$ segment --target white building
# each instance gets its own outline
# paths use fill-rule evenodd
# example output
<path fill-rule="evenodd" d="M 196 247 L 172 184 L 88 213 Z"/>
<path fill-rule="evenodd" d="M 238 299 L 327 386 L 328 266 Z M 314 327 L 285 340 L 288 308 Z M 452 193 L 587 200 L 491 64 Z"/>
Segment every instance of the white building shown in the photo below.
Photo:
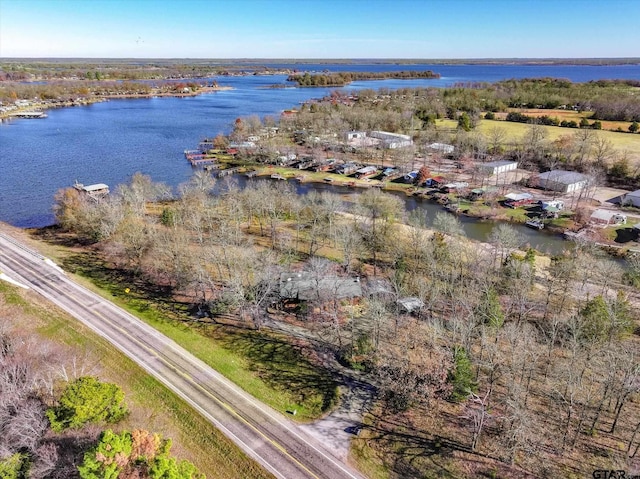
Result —
<path fill-rule="evenodd" d="M 348 141 L 359 139 L 363 139 L 367 137 L 366 132 L 362 131 L 350 131 L 345 133 L 345 140 Z"/>
<path fill-rule="evenodd" d="M 560 211 L 564 209 L 565 205 L 563 201 L 559 200 L 550 200 L 548 201 L 541 201 L 540 204 L 542 210 L 544 211 L 555 210 Z"/>
<path fill-rule="evenodd" d="M 410 136 L 406 135 L 387 132 L 379 131 L 372 131 L 369 136 L 378 139 L 382 140 L 383 144 L 385 148 L 393 149 L 411 146 L 413 142 Z"/>
<path fill-rule="evenodd" d="M 594 223 L 607 226 L 611 224 L 618 225 L 622 224 L 626 224 L 627 220 L 627 216 L 613 211 L 601 209 L 596 209 L 592 214 L 590 218 L 590 222 Z"/>
<path fill-rule="evenodd" d="M 426 147 L 432 150 L 441 154 L 452 154 L 456 148 L 452 145 L 441 143 L 437 143 L 437 142 L 429 145 Z"/>
<path fill-rule="evenodd" d="M 75 189 L 92 197 L 97 197 L 104 196 L 109 194 L 109 189 L 108 185 L 101 183 L 89 185 L 84 185 L 76 181 L 74 185 Z"/>
<path fill-rule="evenodd" d="M 581 189 L 587 186 L 591 178 L 588 176 L 580 173 L 562 170 L 553 170 L 539 174 L 539 186 L 542 188 L 565 193 L 570 193 Z"/>
<path fill-rule="evenodd" d="M 478 164 L 479 168 L 491 175 L 495 175 L 509 171 L 517 170 L 518 163 L 515 161 L 502 160 L 500 161 L 495 161 L 486 163 L 482 163 Z"/>

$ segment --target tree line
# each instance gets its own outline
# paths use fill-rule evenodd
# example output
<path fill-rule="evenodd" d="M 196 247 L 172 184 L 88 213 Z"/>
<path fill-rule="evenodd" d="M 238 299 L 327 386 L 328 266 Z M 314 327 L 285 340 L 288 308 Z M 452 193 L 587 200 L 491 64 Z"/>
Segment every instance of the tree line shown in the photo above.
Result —
<path fill-rule="evenodd" d="M 292 74 L 287 77 L 287 81 L 294 82 L 299 86 L 306 87 L 336 87 L 345 86 L 354 81 L 390 79 L 425 79 L 440 78 L 440 74 L 434 72 L 429 70 L 425 71 L 412 71 L 369 72 L 342 72 L 315 74 L 307 72 L 303 74 Z"/>
<path fill-rule="evenodd" d="M 267 67 L 236 65 L 222 65 L 218 62 L 212 62 L 204 60 L 196 61 L 176 61 L 155 59 L 130 61 L 111 59 L 103 59 L 98 62 L 84 61 L 34 61 L 6 60 L 0 61 L 0 82 L 44 80 L 53 81 L 79 79 L 112 80 L 137 81 L 141 80 L 192 79 L 201 79 L 219 75 L 258 71 L 263 73 L 269 71 Z"/>

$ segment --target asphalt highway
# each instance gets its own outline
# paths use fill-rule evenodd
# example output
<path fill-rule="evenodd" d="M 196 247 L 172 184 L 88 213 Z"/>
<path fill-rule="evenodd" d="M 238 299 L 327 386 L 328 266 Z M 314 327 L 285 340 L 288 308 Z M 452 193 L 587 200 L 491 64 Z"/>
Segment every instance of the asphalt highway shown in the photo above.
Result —
<path fill-rule="evenodd" d="M 211 422 L 251 457 L 277 478 L 296 479 L 339 479 L 360 479 L 364 477 L 327 451 L 316 439 L 308 435 L 289 419 L 255 399 L 161 333 L 107 300 L 74 282 L 50 261 L 8 236 L 0 234 L 0 272 L 34 290 L 105 338 L 184 400 Z"/>

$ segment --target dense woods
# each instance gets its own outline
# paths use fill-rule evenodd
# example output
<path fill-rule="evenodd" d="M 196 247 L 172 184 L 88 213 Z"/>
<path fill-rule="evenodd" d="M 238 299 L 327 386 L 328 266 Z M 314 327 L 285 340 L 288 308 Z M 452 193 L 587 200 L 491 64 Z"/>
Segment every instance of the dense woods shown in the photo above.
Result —
<path fill-rule="evenodd" d="M 474 244 L 461 238 L 458 220 L 444 211 L 435 218 L 433 231 L 426 229 L 421 214 L 407 214 L 396 197 L 373 189 L 362 193 L 350 207 L 330 193 L 296 196 L 286 184 L 255 181 L 242 190 L 226 179 L 218 196 L 209 194 L 216 182 L 206 172 L 200 171 L 170 200 L 166 188 L 139 174 L 110 197 L 95 201 L 69 190 L 57 196 L 56 210 L 60 225 L 94 250 L 110 265 L 163 288 L 168 298 L 193 304 L 193 325 L 227 316 L 250 329 L 270 328 L 274 321 L 285 331 L 294 322 L 297 341 L 306 337 L 309 351 L 331 351 L 338 362 L 357 371 L 378 389 L 377 401 L 354 445 L 357 457 L 379 457 L 394 477 L 419 477 L 433 471 L 432 454 L 438 457 L 439 470 L 449 477 L 475 477 L 483 473 L 511 477 L 548 476 L 581 477 L 595 469 L 631 469 L 638 466 L 640 442 L 638 310 L 638 293 L 630 284 L 640 268 L 634 257 L 621 266 L 585 243 L 551 259 L 527 248 L 519 234 L 507 224 L 498 227 L 487 245 Z M 311 278 L 313 293 L 298 301 L 282 297 L 279 284 L 282 272 L 301 271 Z M 364 293 L 358 298 L 343 297 L 333 278 L 360 278 Z M 415 307 L 403 307 L 407 298 L 416 298 Z"/>
<path fill-rule="evenodd" d="M 537 79 L 507 80 L 489 84 L 462 84 L 450 89 L 449 95 L 464 98 L 458 107 L 466 112 L 481 111 L 504 111 L 508 108 L 576 109 L 580 111 L 593 111 L 593 119 L 633 121 L 640 119 L 640 99 L 637 94 L 640 84 L 639 80 L 605 80 L 576 83 L 566 80 L 551 78 L 541 78 Z"/>
<path fill-rule="evenodd" d="M 306 87 L 321 87 L 334 86 L 338 87 L 347 85 L 354 81 L 372 80 L 393 79 L 423 79 L 440 78 L 440 74 L 429 71 L 403 71 L 381 72 L 353 72 L 317 73 L 311 74 L 307 72 L 303 74 L 292 74 L 287 77 L 287 81 L 294 82 L 299 86 Z"/>

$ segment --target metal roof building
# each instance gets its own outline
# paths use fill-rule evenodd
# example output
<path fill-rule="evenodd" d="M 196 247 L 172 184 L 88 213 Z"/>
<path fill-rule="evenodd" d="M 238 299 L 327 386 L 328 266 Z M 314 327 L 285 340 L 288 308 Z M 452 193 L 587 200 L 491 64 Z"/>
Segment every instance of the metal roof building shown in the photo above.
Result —
<path fill-rule="evenodd" d="M 576 172 L 561 170 L 553 170 L 539 174 L 539 186 L 543 188 L 565 193 L 570 193 L 584 188 L 589 182 L 591 178 L 589 176 Z"/>
<path fill-rule="evenodd" d="M 635 190 L 635 191 L 625 194 L 621 202 L 622 205 L 627 205 L 631 206 L 640 207 L 640 190 Z"/>
<path fill-rule="evenodd" d="M 440 153 L 443 154 L 450 154 L 454 152 L 455 148 L 453 145 L 436 142 L 428 145 L 427 148 Z"/>
<path fill-rule="evenodd" d="M 519 163 L 515 161 L 502 160 L 485 163 L 478 164 L 478 167 L 492 175 L 494 175 L 517 169 L 518 164 Z"/>
<path fill-rule="evenodd" d="M 280 281 L 280 296 L 283 298 L 301 300 L 305 301 L 312 300 L 325 300 L 329 298 L 334 298 L 338 299 L 358 297 L 362 297 L 362 287 L 360 282 L 360 278 L 331 276 L 320 277 L 308 272 L 286 272 L 281 274 Z"/>

